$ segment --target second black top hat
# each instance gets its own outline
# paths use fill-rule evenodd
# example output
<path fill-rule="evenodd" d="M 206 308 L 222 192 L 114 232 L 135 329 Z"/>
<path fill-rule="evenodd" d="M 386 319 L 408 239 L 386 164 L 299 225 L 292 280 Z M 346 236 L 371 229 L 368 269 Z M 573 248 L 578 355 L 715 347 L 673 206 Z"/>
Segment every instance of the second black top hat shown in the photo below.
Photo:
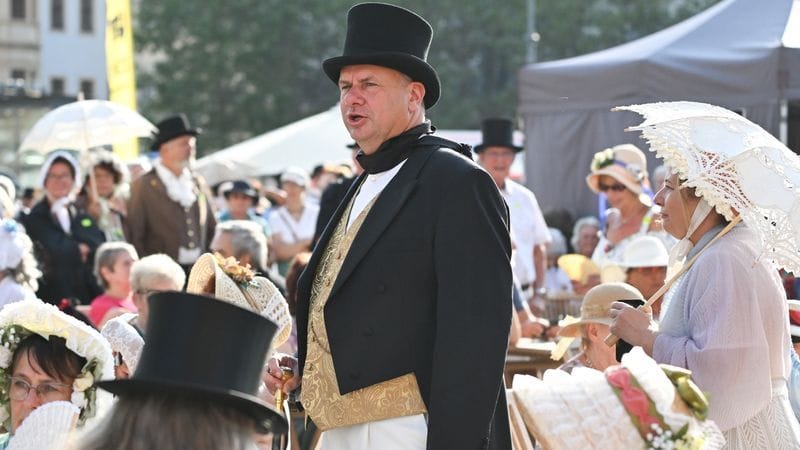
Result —
<path fill-rule="evenodd" d="M 98 382 L 98 386 L 121 397 L 143 393 L 177 393 L 204 399 L 234 408 L 252 418 L 262 431 L 282 433 L 287 429 L 286 420 L 270 406 L 257 396 L 266 357 L 277 326 L 262 316 L 214 298 L 178 292 L 153 293 L 149 299 L 149 315 L 144 348 L 136 371 L 130 379 Z"/>
<path fill-rule="evenodd" d="M 510 119 L 504 118 L 488 118 L 483 120 L 482 125 L 482 143 L 474 147 L 474 152 L 479 153 L 489 147 L 502 147 L 509 148 L 516 153 L 522 151 L 523 147 L 514 145 L 513 140 L 513 136 L 514 128 L 513 123 Z"/>

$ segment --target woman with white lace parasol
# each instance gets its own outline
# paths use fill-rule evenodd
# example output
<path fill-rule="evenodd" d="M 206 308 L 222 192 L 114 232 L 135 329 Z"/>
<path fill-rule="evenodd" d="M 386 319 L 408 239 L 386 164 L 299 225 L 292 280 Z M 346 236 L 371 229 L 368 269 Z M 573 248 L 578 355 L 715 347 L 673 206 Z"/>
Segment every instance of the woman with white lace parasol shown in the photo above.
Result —
<path fill-rule="evenodd" d="M 716 422 L 727 440 L 727 449 L 769 448 L 774 449 L 800 449 L 800 427 L 791 412 L 786 385 L 790 367 L 788 314 L 786 298 L 775 265 L 797 272 L 800 231 L 800 200 L 795 192 L 800 181 L 800 159 L 761 128 L 734 113 L 718 107 L 696 103 L 680 102 L 631 106 L 623 108 L 645 115 L 645 123 L 632 129 L 641 131 L 654 151 L 672 170 L 654 201 L 662 207 L 663 229 L 680 240 L 670 253 L 670 274 L 664 288 L 653 295 L 652 301 L 668 289 L 657 325 L 648 314 L 622 303 L 613 303 L 611 333 L 641 348 L 658 361 L 691 369 L 695 382 L 711 399 L 710 418 Z"/>

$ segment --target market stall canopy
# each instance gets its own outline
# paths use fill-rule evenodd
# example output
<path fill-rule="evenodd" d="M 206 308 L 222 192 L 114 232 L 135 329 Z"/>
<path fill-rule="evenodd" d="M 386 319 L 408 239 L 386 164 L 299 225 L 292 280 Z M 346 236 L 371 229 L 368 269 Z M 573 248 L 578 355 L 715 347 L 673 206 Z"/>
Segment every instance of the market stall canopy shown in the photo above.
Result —
<path fill-rule="evenodd" d="M 572 58 L 529 65 L 522 68 L 519 78 L 519 110 L 525 122 L 527 183 L 535 192 L 543 209 L 562 207 L 580 215 L 596 213 L 596 198 L 584 183 L 593 154 L 602 149 L 626 142 L 643 145 L 635 135 L 623 133 L 625 128 L 638 122 L 634 113 L 609 112 L 613 106 L 661 101 L 688 100 L 717 104 L 741 113 L 775 135 L 779 134 L 781 101 L 800 99 L 800 0 L 723 0 L 702 13 L 654 34 L 610 49 Z M 651 172 L 656 163 L 651 156 L 649 168 Z"/>

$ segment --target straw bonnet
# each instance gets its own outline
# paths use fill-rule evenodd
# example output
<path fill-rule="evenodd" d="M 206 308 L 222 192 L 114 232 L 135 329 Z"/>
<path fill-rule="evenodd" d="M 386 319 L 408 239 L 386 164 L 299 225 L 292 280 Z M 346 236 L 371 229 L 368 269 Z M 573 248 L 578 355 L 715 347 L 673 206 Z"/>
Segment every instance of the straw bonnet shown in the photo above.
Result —
<path fill-rule="evenodd" d="M 558 266 L 566 273 L 571 280 L 586 284 L 591 276 L 600 274 L 600 268 L 589 258 L 580 254 L 567 254 L 559 257 L 557 261 Z"/>
<path fill-rule="evenodd" d="M 652 206 L 652 202 L 649 196 L 643 192 L 642 184 L 647 177 L 647 162 L 644 153 L 638 148 L 631 144 L 622 144 L 604 150 L 595 154 L 590 167 L 591 173 L 587 176 L 586 181 L 591 190 L 596 193 L 600 193 L 599 186 L 599 180 L 602 175 L 610 176 L 624 185 L 631 191 L 638 195 L 640 201 L 647 206 Z"/>
<path fill-rule="evenodd" d="M 254 277 L 251 271 L 247 268 L 240 266 L 234 258 L 225 259 L 214 254 L 207 253 L 200 256 L 192 268 L 190 273 L 186 291 L 195 294 L 213 294 L 216 298 L 257 313 L 274 322 L 278 327 L 273 344 L 273 348 L 282 344 L 289 338 L 292 324 L 287 302 L 273 284 L 264 277 Z"/>
<path fill-rule="evenodd" d="M 608 368 L 605 372 L 579 367 L 570 374 L 560 370 L 548 370 L 541 379 L 528 375 L 516 375 L 513 380 L 513 389 L 525 424 L 543 447 L 551 450 L 629 448 L 656 448 L 654 441 L 661 440 L 681 448 L 718 449 L 725 444 L 724 438 L 715 424 L 704 417 L 707 412 L 707 400 L 691 380 L 689 370 L 659 365 L 638 346 L 624 356 L 620 365 Z M 657 423 L 661 431 L 636 424 L 642 417 Z M 643 415 L 638 407 L 640 400 L 646 400 L 648 409 Z M 686 430 L 680 446 L 676 440 L 684 426 Z"/>
<path fill-rule="evenodd" d="M 612 321 L 609 315 L 610 307 L 613 302 L 621 300 L 644 300 L 643 296 L 639 290 L 632 286 L 626 283 L 615 282 L 613 283 L 604 283 L 594 287 L 585 294 L 581 307 L 581 316 L 577 321 L 567 324 L 559 331 L 559 335 L 563 337 L 580 337 L 580 325 L 587 323 L 596 323 L 608 325 L 610 326 Z"/>

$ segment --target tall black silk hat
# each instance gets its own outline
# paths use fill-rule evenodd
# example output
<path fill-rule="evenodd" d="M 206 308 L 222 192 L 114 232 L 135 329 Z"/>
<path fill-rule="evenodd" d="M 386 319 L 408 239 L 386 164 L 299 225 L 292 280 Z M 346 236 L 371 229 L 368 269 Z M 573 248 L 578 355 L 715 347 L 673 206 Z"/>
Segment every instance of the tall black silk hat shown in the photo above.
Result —
<path fill-rule="evenodd" d="M 440 96 L 440 82 L 436 71 L 427 61 L 427 55 L 432 39 L 433 29 L 425 19 L 413 12 L 394 5 L 379 3 L 363 3 L 354 6 L 348 11 L 347 31 L 343 55 L 325 60 L 323 64 L 324 71 L 334 83 L 338 84 L 340 72 L 344 66 L 363 64 L 376 65 L 393 69 L 405 74 L 415 81 L 421 82 L 426 88 L 424 103 L 426 108 L 434 107 Z"/>
<path fill-rule="evenodd" d="M 196 136 L 202 132 L 200 128 L 194 129 L 190 124 L 187 117 L 183 113 L 167 118 L 156 124 L 158 131 L 154 137 L 153 148 L 157 149 L 164 143 L 174 138 L 185 135 L 189 135 Z"/>
<path fill-rule="evenodd" d="M 149 318 L 145 335 L 146 341 L 136 371 L 130 379 L 97 382 L 98 386 L 120 397 L 139 395 L 143 393 L 174 394 L 207 400 L 233 408 L 252 418 L 261 431 L 284 433 L 287 429 L 287 422 L 279 413 L 257 396 L 266 357 L 277 326 L 267 319 L 250 311 L 211 297 L 178 292 L 159 292 L 149 296 Z"/>
<path fill-rule="evenodd" d="M 488 118 L 483 120 L 482 125 L 482 143 L 474 147 L 474 152 L 479 153 L 489 147 L 502 147 L 509 148 L 516 153 L 522 151 L 523 147 L 514 145 L 513 140 L 514 125 L 510 119 L 504 118 Z"/>

